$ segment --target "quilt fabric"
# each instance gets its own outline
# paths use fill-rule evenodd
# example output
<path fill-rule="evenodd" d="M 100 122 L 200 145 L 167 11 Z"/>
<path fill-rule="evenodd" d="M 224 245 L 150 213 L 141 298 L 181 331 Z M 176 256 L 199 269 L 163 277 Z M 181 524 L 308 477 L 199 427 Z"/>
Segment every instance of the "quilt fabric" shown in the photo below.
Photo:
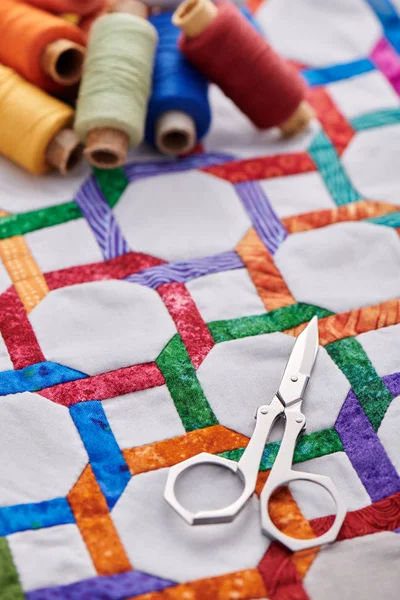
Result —
<path fill-rule="evenodd" d="M 309 131 L 292 140 L 282 142 L 276 132 L 259 133 L 216 88 L 211 91 L 215 122 L 202 151 L 177 162 L 141 155 L 125 168 L 109 172 L 81 173 L 62 181 L 55 176 L 35 180 L 2 159 L 0 203 L 0 600 L 104 599 L 177 600 L 329 600 L 398 599 L 400 583 L 400 167 L 400 17 L 390 0 L 270 0 L 264 3 L 254 0 L 250 4 L 271 43 L 298 66 L 309 85 L 308 98 L 317 115 Z M 320 350 L 304 405 L 308 428 L 297 444 L 295 461 L 299 469 L 331 476 L 349 509 L 337 541 L 328 547 L 293 554 L 261 534 L 257 494 L 232 524 L 192 528 L 185 524 L 162 499 L 168 467 L 204 450 L 238 460 L 253 430 L 255 409 L 272 398 L 295 338 L 315 314 L 319 317 Z M 316 536 L 331 522 L 332 509 L 315 490 L 282 489 L 270 505 L 275 521 L 290 535 Z M 202 472 L 193 475 L 183 491 L 191 502 L 208 499 L 223 479 L 215 473 L 207 490 Z M 279 448 L 279 430 L 265 448 L 257 488 L 259 494 Z"/>

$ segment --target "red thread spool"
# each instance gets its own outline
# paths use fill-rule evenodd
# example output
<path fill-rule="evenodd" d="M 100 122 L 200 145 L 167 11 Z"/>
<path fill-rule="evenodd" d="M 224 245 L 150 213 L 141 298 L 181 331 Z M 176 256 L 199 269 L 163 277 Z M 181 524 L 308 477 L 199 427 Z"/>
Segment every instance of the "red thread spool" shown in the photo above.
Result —
<path fill-rule="evenodd" d="M 219 2 L 215 5 L 209 0 L 187 0 L 174 12 L 173 21 L 183 31 L 179 45 L 186 58 L 191 62 L 209 79 L 218 85 L 260 130 L 278 126 L 285 135 L 292 135 L 304 129 L 312 117 L 312 110 L 304 100 L 305 84 L 293 67 L 273 50 L 233 4 L 226 2 Z"/>
<path fill-rule="evenodd" d="M 26 79 L 42 89 L 52 92 L 60 92 L 67 86 L 74 85 L 80 81 L 85 50 L 85 34 L 77 27 L 58 17 L 16 0 L 0 0 L 0 62 L 12 68 Z"/>

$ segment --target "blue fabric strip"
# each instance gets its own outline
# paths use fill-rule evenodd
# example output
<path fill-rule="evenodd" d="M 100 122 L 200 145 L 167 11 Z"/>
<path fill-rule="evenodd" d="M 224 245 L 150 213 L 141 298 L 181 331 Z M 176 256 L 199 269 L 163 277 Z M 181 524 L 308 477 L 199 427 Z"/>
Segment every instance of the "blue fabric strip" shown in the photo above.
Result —
<path fill-rule="evenodd" d="M 55 499 L 33 504 L 23 504 L 0 508 L 0 536 L 3 537 L 20 531 L 40 529 L 57 525 L 75 523 L 75 520 L 68 502 L 65 498 L 57 498 Z"/>
<path fill-rule="evenodd" d="M 390 0 L 365 0 L 375 13 L 377 17 L 380 21 L 384 30 L 386 38 L 392 43 L 397 52 L 400 52 L 400 17 L 393 4 Z"/>
<path fill-rule="evenodd" d="M 28 391 L 33 392 L 55 385 L 80 379 L 86 378 L 87 375 L 74 369 L 51 362 L 43 362 L 18 370 L 13 370 L 0 372 L 0 396 Z"/>
<path fill-rule="evenodd" d="M 90 463 L 96 478 L 105 497 L 109 508 L 111 510 L 123 492 L 131 477 L 128 467 L 108 422 L 105 412 L 100 401 L 89 401 L 76 404 L 70 408 L 70 414 L 77 428 L 88 454 Z"/>
<path fill-rule="evenodd" d="M 309 86 L 313 87 L 320 85 L 324 85 L 358 76 L 375 70 L 375 67 L 369 59 L 362 59 L 352 62 L 334 65 L 328 67 L 317 69 L 310 69 L 302 71 L 302 75 L 306 80 Z"/>

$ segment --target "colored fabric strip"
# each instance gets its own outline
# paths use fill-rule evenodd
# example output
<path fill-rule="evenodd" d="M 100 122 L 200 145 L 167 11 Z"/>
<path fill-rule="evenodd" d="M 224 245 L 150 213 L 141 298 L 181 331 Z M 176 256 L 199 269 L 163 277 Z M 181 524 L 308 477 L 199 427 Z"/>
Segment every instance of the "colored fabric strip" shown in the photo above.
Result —
<path fill-rule="evenodd" d="M 325 88 L 320 87 L 308 90 L 307 97 L 310 104 L 315 111 L 318 119 L 328 139 L 340 157 L 349 144 L 353 137 L 355 132 L 351 125 L 340 111 Z M 313 140 L 312 145 L 318 141 L 318 133 Z"/>
<path fill-rule="evenodd" d="M 371 59 L 379 70 L 388 80 L 396 92 L 396 93 L 400 95 L 400 58 L 390 43 L 383 37 L 376 45 L 371 54 Z"/>
<path fill-rule="evenodd" d="M 75 202 L 69 202 L 51 207 L 3 217 L 0 220 L 0 239 L 8 238 L 17 235 L 23 235 L 30 232 L 60 224 L 73 220 L 81 218 L 82 214 Z"/>
<path fill-rule="evenodd" d="M 400 50 L 400 18 L 395 8 L 390 0 L 366 0 L 369 5 L 380 21 L 384 30 L 386 36 L 398 53 Z"/>
<path fill-rule="evenodd" d="M 88 454 L 91 466 L 110 510 L 120 497 L 130 479 L 129 470 L 114 436 L 101 403 L 97 400 L 84 403 L 77 404 L 70 408 L 70 413 Z"/>
<path fill-rule="evenodd" d="M 129 184 L 128 180 L 123 169 L 121 168 L 110 170 L 101 170 L 94 167 L 94 176 L 98 186 L 102 194 L 106 200 L 110 208 L 113 208 L 117 203 Z"/>
<path fill-rule="evenodd" d="M 217 255 L 168 263 L 149 268 L 126 278 L 127 281 L 140 284 L 155 289 L 163 284 L 175 282 L 183 283 L 206 275 L 244 268 L 243 262 L 235 251 L 228 251 Z"/>
<path fill-rule="evenodd" d="M 75 200 L 92 230 L 97 241 L 102 251 L 105 260 L 112 259 L 127 253 L 129 250 L 128 244 L 123 235 L 109 205 L 105 199 L 100 188 L 93 176 L 83 185 L 76 196 Z"/>
<path fill-rule="evenodd" d="M 393 396 L 389 389 L 378 375 L 364 350 L 359 342 L 354 338 L 347 338 L 329 344 L 325 347 L 331 357 L 348 379 L 354 392 L 360 403 L 374 430 L 377 431 L 392 400 Z"/>
<path fill-rule="evenodd" d="M 395 125 L 400 123 L 400 109 L 394 108 L 390 109 L 385 109 L 365 114 L 355 118 L 351 121 L 353 128 L 357 131 L 362 131 L 374 128 L 377 128 L 388 125 Z"/>
<path fill-rule="evenodd" d="M 6 536 L 17 532 L 29 530 L 40 529 L 57 525 L 73 523 L 75 522 L 70 506 L 65 498 L 58 498 L 34 504 L 23 504 L 0 508 L 0 536 Z"/>
<path fill-rule="evenodd" d="M 1 600 L 24 600 L 26 597 L 22 589 L 17 570 L 16 570 L 8 543 L 5 538 L 0 538 L 0 588 Z"/>
<path fill-rule="evenodd" d="M 307 69 L 302 71 L 302 75 L 306 80 L 309 86 L 312 87 L 320 85 L 325 85 L 358 76 L 375 70 L 374 64 L 368 59 L 360 59 L 347 63 L 337 64 L 332 66 L 314 69 Z"/>
<path fill-rule="evenodd" d="M 370 222 L 388 227 L 396 228 L 400 227 L 400 211 L 396 212 L 394 212 L 390 214 L 380 216 L 369 219 Z"/>
<path fill-rule="evenodd" d="M 209 404 L 198 380 L 196 373 L 181 337 L 177 333 L 163 350 L 157 359 L 156 362 L 164 377 L 183 425 L 186 431 L 190 431 L 207 427 L 218 424 L 218 421 Z"/>
<path fill-rule="evenodd" d="M 331 312 L 316 306 L 301 303 L 297 303 L 277 309 L 265 314 L 222 321 L 217 321 L 207 324 L 210 330 L 215 342 L 218 343 L 250 336 L 283 331 L 309 321 L 315 315 L 321 318 L 331 315 Z"/>
<path fill-rule="evenodd" d="M 272 255 L 276 252 L 279 247 L 287 237 L 287 233 L 282 223 L 273 209 L 264 191 L 259 182 L 250 181 L 236 184 L 234 187 L 245 208 L 260 239 Z"/>
<path fill-rule="evenodd" d="M 56 363 L 46 361 L 18 370 L 13 370 L 0 372 L 0 396 L 19 393 L 27 391 L 34 392 L 46 387 L 53 386 L 62 383 L 87 378 L 85 374 L 65 366 L 60 365 Z"/>
<path fill-rule="evenodd" d="M 50 387 L 41 389 L 41 395 L 49 399 L 58 404 L 65 406 L 72 406 L 78 403 L 93 400 L 104 400 L 125 394 L 165 384 L 164 377 L 155 363 L 145 363 L 90 377 L 85 376 L 84 381 L 76 380 L 65 383 L 59 383 Z"/>
<path fill-rule="evenodd" d="M 360 404 L 354 392 L 350 391 L 342 407 L 336 422 L 335 427 L 341 439 L 345 451 L 360 479 L 371 498 L 375 502 L 400 491 L 400 479 L 384 448 Z"/>
<path fill-rule="evenodd" d="M 320 132 L 314 139 L 310 146 L 309 151 L 310 155 L 318 167 L 320 173 L 335 203 L 339 206 L 360 200 L 361 196 L 352 185 L 340 162 L 340 160 L 332 144 L 324 132 Z"/>
<path fill-rule="evenodd" d="M 162 590 L 176 584 L 176 582 L 166 579 L 159 578 L 139 571 L 129 571 L 129 572 L 107 577 L 99 577 L 90 579 L 64 586 L 44 588 L 26 593 L 26 600 L 58 600 L 61 598 L 64 600 L 81 600 L 84 598 L 100 598 L 103 600 L 118 600 Z"/>

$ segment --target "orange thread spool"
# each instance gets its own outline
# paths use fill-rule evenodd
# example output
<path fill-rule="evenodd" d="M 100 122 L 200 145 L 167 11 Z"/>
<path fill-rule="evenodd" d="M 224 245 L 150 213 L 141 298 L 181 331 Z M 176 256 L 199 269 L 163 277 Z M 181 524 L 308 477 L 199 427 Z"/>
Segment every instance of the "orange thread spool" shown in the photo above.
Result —
<path fill-rule="evenodd" d="M 99 10 L 104 2 L 104 0 L 24 0 L 25 2 L 47 11 L 57 14 L 66 13 L 70 13 L 85 16 L 97 10 Z"/>
<path fill-rule="evenodd" d="M 26 79 L 44 90 L 55 92 L 61 92 L 65 87 L 76 84 L 80 79 L 85 51 L 84 47 L 85 37 L 79 28 L 58 17 L 16 0 L 0 0 L 0 62 L 12 68 L 19 73 Z"/>

